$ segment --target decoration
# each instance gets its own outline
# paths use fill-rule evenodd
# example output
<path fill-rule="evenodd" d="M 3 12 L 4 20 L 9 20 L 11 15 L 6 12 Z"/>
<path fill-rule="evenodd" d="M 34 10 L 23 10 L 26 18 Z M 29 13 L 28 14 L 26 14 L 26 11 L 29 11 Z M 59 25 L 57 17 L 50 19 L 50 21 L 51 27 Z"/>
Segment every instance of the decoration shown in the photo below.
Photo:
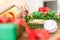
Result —
<path fill-rule="evenodd" d="M 46 21 L 45 21 L 44 25 L 44 29 L 49 31 L 51 33 L 56 32 L 58 28 L 58 25 L 56 21 L 52 20 L 48 20 Z"/>
<path fill-rule="evenodd" d="M 25 21 L 25 20 L 19 18 L 15 19 L 15 18 L 11 21 L 10 19 L 10 22 L 18 24 L 19 26 L 22 25 L 25 27 L 25 30 L 29 37 L 29 40 L 35 40 L 37 38 L 40 40 L 44 40 L 49 38 L 50 34 L 48 31 L 49 30 L 30 30 L 30 29 L 26 22 Z M 4 17 L 0 17 L 4 19 L 4 20 L 1 21 L 5 23 L 6 22 L 7 24 L 8 19 L 5 18 L 7 17 L 2 16 Z"/>
<path fill-rule="evenodd" d="M 33 12 L 32 17 L 35 19 L 40 19 L 42 14 L 42 12 Z"/>
<path fill-rule="evenodd" d="M 47 7 L 40 7 L 38 10 L 38 12 L 42 12 L 44 16 L 48 11 L 49 11 L 51 10 Z"/>
<path fill-rule="evenodd" d="M 0 17 L 0 23 L 4 23 L 12 21 L 14 18 L 14 14 L 11 12 L 8 13 L 12 15 L 12 19 L 7 18 L 6 14 Z"/>
<path fill-rule="evenodd" d="M 28 34 L 29 38 L 29 40 L 35 40 L 35 38 L 38 38 L 40 40 L 45 40 L 49 38 L 50 34 L 47 30 L 30 30 L 30 28 L 29 27 L 23 19 L 20 19 L 20 24 L 23 25 L 24 25 L 26 33 Z"/>

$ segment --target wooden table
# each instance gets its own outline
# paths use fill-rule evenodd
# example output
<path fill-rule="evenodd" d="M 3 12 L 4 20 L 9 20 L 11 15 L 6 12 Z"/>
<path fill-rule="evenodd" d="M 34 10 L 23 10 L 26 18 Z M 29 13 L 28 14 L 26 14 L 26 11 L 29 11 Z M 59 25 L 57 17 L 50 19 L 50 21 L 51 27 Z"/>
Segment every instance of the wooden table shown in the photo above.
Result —
<path fill-rule="evenodd" d="M 56 40 L 57 37 L 60 37 L 60 29 L 58 29 L 55 33 L 51 34 L 49 39 L 47 40 Z M 21 38 L 18 39 L 20 40 L 27 40 L 28 38 L 27 34 L 24 32 Z"/>
<path fill-rule="evenodd" d="M 56 40 L 59 36 L 60 38 L 60 29 L 58 29 L 55 33 L 51 34 L 49 39 L 47 40 Z M 26 33 L 24 32 L 21 38 L 18 39 L 20 40 L 28 40 L 28 37 Z M 32 21 L 31 23 L 33 23 Z M 35 24 L 36 24 L 36 23 L 35 22 Z M 40 24 L 39 23 L 39 25 L 40 25 Z M 59 28 L 60 28 L 60 27 L 59 26 Z"/>

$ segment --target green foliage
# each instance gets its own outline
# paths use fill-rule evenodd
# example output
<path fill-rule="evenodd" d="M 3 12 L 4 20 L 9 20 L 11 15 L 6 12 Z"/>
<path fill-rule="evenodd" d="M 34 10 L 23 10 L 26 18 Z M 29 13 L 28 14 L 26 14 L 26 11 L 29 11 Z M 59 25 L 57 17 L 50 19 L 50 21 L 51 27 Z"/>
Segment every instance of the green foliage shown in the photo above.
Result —
<path fill-rule="evenodd" d="M 42 14 L 42 12 L 33 12 L 32 17 L 35 19 L 40 19 Z"/>
<path fill-rule="evenodd" d="M 27 16 L 29 15 L 25 16 L 26 22 L 29 22 L 30 18 L 31 18 L 31 16 Z"/>
<path fill-rule="evenodd" d="M 35 29 L 40 28 L 40 29 L 44 27 L 42 25 L 34 24 L 28 23 L 28 25 L 29 25 L 31 29 Z"/>
<path fill-rule="evenodd" d="M 51 12 L 48 12 L 44 15 L 42 15 L 42 12 L 33 12 L 33 15 L 32 15 L 34 19 L 39 19 L 48 20 L 53 19 L 51 20 L 59 21 L 58 17 L 57 17 L 55 12 L 53 11 L 49 11 Z"/>
<path fill-rule="evenodd" d="M 29 22 L 30 19 L 43 19 L 43 20 L 50 20 L 51 19 L 51 20 L 54 20 L 58 22 L 60 22 L 60 18 L 57 17 L 56 13 L 54 11 L 49 11 L 49 12 L 47 12 L 45 15 L 42 15 L 42 12 L 37 12 L 37 11 L 33 12 L 33 14 L 31 16 L 27 16 L 25 18 L 26 19 L 26 22 Z M 31 17 L 32 16 L 32 17 Z"/>
<path fill-rule="evenodd" d="M 26 16 L 25 18 L 27 23 L 28 21 L 29 23 L 30 19 L 39 19 L 48 20 L 52 19 L 50 20 L 56 20 L 54 21 L 60 22 L 60 17 L 59 19 L 54 11 L 49 11 L 51 12 L 47 12 L 45 15 L 42 15 L 42 12 L 32 12 L 34 13 L 30 16 Z M 31 29 L 42 28 L 44 27 L 39 25 L 33 24 L 27 24 L 29 25 Z M 60 27 L 60 26 L 59 25 L 59 27 Z"/>
<path fill-rule="evenodd" d="M 51 19 L 57 21 L 59 20 L 58 17 L 57 17 L 55 12 L 53 11 L 51 11 L 47 13 L 44 17 L 48 19 L 46 20 L 50 20 Z"/>

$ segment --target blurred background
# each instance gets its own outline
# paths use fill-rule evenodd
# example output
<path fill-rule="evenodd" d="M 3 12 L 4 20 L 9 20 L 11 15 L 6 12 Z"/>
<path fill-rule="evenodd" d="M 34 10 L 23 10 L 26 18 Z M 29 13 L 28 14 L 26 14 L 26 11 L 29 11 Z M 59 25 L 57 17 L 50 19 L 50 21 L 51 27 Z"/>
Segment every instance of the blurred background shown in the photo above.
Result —
<path fill-rule="evenodd" d="M 59 0 L 33 0 L 34 1 L 30 0 L 24 0 L 24 1 L 28 3 L 29 9 L 29 10 L 32 14 L 32 12 L 38 10 L 38 7 L 48 6 L 49 8 L 57 13 L 58 13 L 60 9 L 59 8 Z M 14 0 L 0 0 L 0 5 L 3 5 L 11 1 L 16 1 Z M 22 1 L 22 0 L 18 0 L 21 1 Z M 58 1 L 58 3 L 56 2 Z M 57 11 L 57 9 L 58 9 L 58 10 Z"/>
<path fill-rule="evenodd" d="M 9 11 L 10 12 L 12 12 L 14 14 L 15 18 L 18 18 L 18 15 L 20 17 L 21 16 L 20 13 L 21 13 L 24 19 L 25 16 L 26 22 L 30 27 L 32 29 L 44 29 L 43 25 L 46 20 L 48 20 L 52 19 L 56 21 L 57 21 L 57 22 L 59 26 L 58 27 L 60 28 L 60 14 L 59 15 L 55 15 L 59 13 L 60 13 L 60 4 L 60 0 L 0 0 L 0 13 L 2 13 L 4 17 L 4 14 L 8 14 L 8 15 L 5 16 L 13 18 L 12 17 L 12 15 L 9 16 Z M 45 13 L 43 13 L 44 9 L 42 12 L 40 11 L 39 10 L 40 7 L 46 7 L 50 8 L 50 9 L 49 13 L 48 11 L 44 14 L 46 15 L 42 15 Z M 52 33 L 52 36 L 50 36 L 54 38 L 53 39 L 51 38 L 49 39 L 52 40 L 55 38 L 59 36 L 60 36 L 60 29 L 55 33 L 54 32 L 55 36 L 54 37 Z M 26 36 L 27 36 L 26 33 L 24 33 L 23 34 L 24 37 L 23 39 L 23 37 L 20 39 L 26 40 L 24 39 Z M 26 31 L 25 30 L 23 25 L 21 29 L 23 29 L 21 31 L 21 35 L 23 30 L 23 32 Z M 31 15 L 27 15 L 30 13 L 33 13 Z M 12 6 L 13 6 L 13 7 L 12 8 Z M 8 9 L 9 9 L 9 10 L 8 11 Z M 45 10 L 46 10 L 46 9 L 45 8 Z M 24 11 L 24 12 L 23 13 L 23 11 Z M 25 11 L 26 11 L 26 12 L 25 13 Z M 39 11 L 39 12 L 38 13 L 38 11 Z M 49 23 L 49 22 L 48 21 L 48 23 Z M 51 26 L 50 25 L 50 27 L 51 27 Z M 54 29 L 53 28 L 53 30 L 54 30 Z"/>

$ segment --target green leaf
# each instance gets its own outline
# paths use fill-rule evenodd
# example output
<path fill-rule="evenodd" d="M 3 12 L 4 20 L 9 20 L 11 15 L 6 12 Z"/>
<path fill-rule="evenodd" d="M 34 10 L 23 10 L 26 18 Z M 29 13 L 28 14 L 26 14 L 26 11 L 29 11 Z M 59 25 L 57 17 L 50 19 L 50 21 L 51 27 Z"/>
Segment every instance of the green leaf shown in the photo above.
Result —
<path fill-rule="evenodd" d="M 40 19 L 42 14 L 42 12 L 33 12 L 33 15 L 32 15 L 34 19 Z"/>

